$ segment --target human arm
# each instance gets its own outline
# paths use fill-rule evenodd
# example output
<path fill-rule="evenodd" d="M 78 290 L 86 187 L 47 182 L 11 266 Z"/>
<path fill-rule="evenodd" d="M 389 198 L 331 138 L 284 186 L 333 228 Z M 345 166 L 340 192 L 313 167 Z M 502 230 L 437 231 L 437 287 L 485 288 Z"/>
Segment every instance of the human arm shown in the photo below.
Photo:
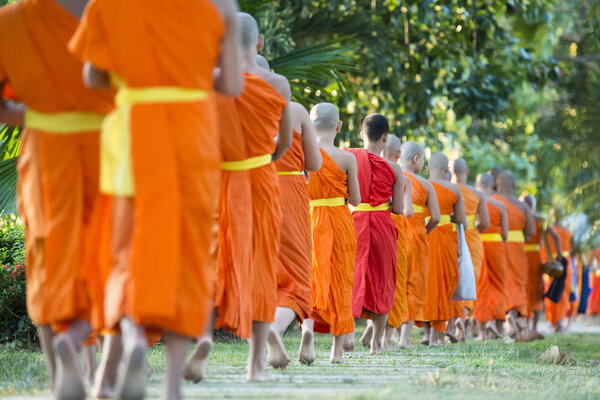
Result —
<path fill-rule="evenodd" d="M 524 230 L 525 241 L 526 241 L 530 238 L 535 235 L 536 231 L 536 229 L 533 214 L 530 209 L 525 203 L 521 203 L 522 207 L 521 207 L 524 212 L 525 212 L 526 218 L 526 222 Z"/>
<path fill-rule="evenodd" d="M 441 216 L 438 202 L 436 193 L 433 187 L 429 182 L 425 182 L 424 187 L 425 185 L 428 191 L 427 206 L 430 216 L 430 218 L 427 224 L 427 233 L 429 233 L 438 225 L 441 220 Z"/>
<path fill-rule="evenodd" d="M 221 44 L 221 52 L 218 64 L 219 68 L 215 75 L 214 84 L 216 91 L 229 96 L 236 96 L 240 94 L 243 88 L 243 80 L 241 68 L 239 42 L 238 38 L 239 30 L 237 19 L 238 6 L 236 1 L 228 0 L 219 0 L 216 3 L 225 22 L 226 28 Z"/>
<path fill-rule="evenodd" d="M 465 228 L 468 228 L 468 225 L 465 212 L 465 207 L 464 200 L 461 193 L 459 188 L 457 186 L 455 192 L 457 196 L 457 200 L 453 207 L 453 212 L 452 221 L 456 224 L 463 224 Z"/>
<path fill-rule="evenodd" d="M 306 171 L 317 171 L 321 168 L 322 162 L 322 158 L 314 130 L 313 124 L 307 111 L 301 104 L 297 104 L 297 108 L 302 108 L 299 112 L 301 118 L 302 140 L 304 157 L 305 167 Z"/>
<path fill-rule="evenodd" d="M 358 206 L 361 202 L 360 186 L 359 184 L 357 172 L 357 164 L 356 157 L 351 153 L 346 152 L 345 158 L 347 179 L 349 197 L 348 200 L 349 204 L 353 206 Z"/>
<path fill-rule="evenodd" d="M 508 215 L 505 207 L 502 204 L 502 207 L 500 207 L 501 213 L 501 219 L 500 223 L 501 227 L 501 234 L 503 238 L 503 240 L 505 243 L 508 239 L 509 226 L 508 219 Z"/>
<path fill-rule="evenodd" d="M 403 177 L 404 187 L 404 211 L 403 213 L 405 217 L 410 218 L 414 214 L 414 210 L 412 202 L 412 184 L 409 178 Z"/>
<path fill-rule="evenodd" d="M 481 234 L 488 228 L 490 224 L 490 220 L 488 211 L 487 206 L 487 201 L 484 196 L 479 193 L 480 201 L 477 211 L 477 219 L 478 221 L 477 225 L 477 229 Z"/>
<path fill-rule="evenodd" d="M 391 164 L 393 169 L 396 176 L 396 180 L 393 186 L 393 190 L 391 212 L 394 214 L 402 214 L 404 209 L 404 184 L 402 171 L 400 165 L 393 163 L 395 164 Z"/>
<path fill-rule="evenodd" d="M 275 161 L 282 157 L 292 144 L 292 118 L 293 118 L 290 100 L 291 93 L 289 83 L 282 75 L 273 74 L 276 78 L 275 82 L 276 84 L 276 88 L 282 96 L 286 99 L 287 103 L 283 110 L 279 123 L 279 132 L 277 136 L 275 150 L 272 156 L 273 161 Z"/>

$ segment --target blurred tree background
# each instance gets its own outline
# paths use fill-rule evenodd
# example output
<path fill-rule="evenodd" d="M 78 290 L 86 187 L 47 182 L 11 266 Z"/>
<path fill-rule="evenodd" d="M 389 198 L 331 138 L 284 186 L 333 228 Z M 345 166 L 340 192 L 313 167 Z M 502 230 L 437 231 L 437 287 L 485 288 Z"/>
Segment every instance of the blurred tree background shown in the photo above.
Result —
<path fill-rule="evenodd" d="M 380 112 L 390 119 L 394 133 L 404 140 L 416 140 L 430 151 L 444 151 L 450 158 L 465 157 L 471 169 L 471 178 L 495 165 L 514 171 L 518 179 L 518 191 L 535 194 L 544 210 L 554 205 L 564 207 L 568 213 L 582 212 L 587 216 L 589 243 L 600 241 L 600 131 L 600 0 L 239 0 L 240 8 L 256 16 L 267 43 L 263 53 L 274 69 L 291 79 L 294 99 L 308 107 L 326 100 L 339 106 L 344 124 L 339 145 L 359 146 L 361 121 L 369 112 Z M 13 157 L 15 131 L 0 127 L 0 160 Z M 0 191 L 5 192 L 7 183 L 12 162 L 0 161 Z M 0 196 L 0 205 L 5 206 L 12 199 Z"/>

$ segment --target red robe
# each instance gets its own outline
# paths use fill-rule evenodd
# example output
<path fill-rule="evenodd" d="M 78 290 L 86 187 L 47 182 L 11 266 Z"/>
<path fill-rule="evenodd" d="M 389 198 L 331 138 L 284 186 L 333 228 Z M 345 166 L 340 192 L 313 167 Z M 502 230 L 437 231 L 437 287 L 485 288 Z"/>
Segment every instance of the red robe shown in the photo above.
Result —
<path fill-rule="evenodd" d="M 355 263 L 355 276 L 352 307 L 354 316 L 370 318 L 371 313 L 387 314 L 391 311 L 394 301 L 396 284 L 397 234 L 397 228 L 391 217 L 389 209 L 380 211 L 353 211 L 353 215 L 357 237 L 357 255 Z M 393 187 L 396 180 L 395 173 L 386 160 L 363 149 L 349 149 L 356 157 L 362 203 L 367 203 L 374 207 L 384 203 L 388 203 L 393 193 Z"/>

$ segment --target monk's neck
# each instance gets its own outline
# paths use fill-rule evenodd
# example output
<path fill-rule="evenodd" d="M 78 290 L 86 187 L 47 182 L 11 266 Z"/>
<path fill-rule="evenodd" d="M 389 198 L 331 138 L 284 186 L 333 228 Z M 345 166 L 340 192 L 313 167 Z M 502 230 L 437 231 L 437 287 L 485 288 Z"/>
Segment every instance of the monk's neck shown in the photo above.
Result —
<path fill-rule="evenodd" d="M 466 177 L 465 177 L 458 175 L 454 175 L 454 183 L 464 185 L 466 185 Z"/>
<path fill-rule="evenodd" d="M 380 146 L 368 145 L 363 148 L 368 152 L 376 155 L 379 156 L 381 155 L 381 151 L 383 150 L 383 147 Z"/>
<path fill-rule="evenodd" d="M 509 198 L 513 198 L 512 190 L 498 190 L 496 193 L 504 197 Z"/>
<path fill-rule="evenodd" d="M 440 175 L 434 172 L 432 172 L 431 171 L 429 180 L 433 181 L 437 183 L 444 182 L 446 182 L 445 177 L 444 175 Z"/>
<path fill-rule="evenodd" d="M 403 171 L 407 172 L 413 175 L 418 175 L 420 171 L 417 171 L 415 166 L 413 164 L 409 163 L 401 163 L 400 165 Z"/>
<path fill-rule="evenodd" d="M 315 132 L 316 137 L 320 147 L 327 146 L 335 146 L 334 142 L 335 142 L 336 133 L 331 133 Z"/>
<path fill-rule="evenodd" d="M 243 50 L 242 53 L 242 70 L 245 72 L 249 72 L 257 68 L 260 68 L 256 62 L 256 58 L 257 54 L 255 50 L 249 49 L 247 50 Z"/>

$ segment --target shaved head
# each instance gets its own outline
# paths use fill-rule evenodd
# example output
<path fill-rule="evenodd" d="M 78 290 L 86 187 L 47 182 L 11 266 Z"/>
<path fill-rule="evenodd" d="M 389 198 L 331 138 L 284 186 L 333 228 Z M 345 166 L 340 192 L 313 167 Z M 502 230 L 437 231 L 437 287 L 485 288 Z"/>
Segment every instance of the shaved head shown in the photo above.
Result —
<path fill-rule="evenodd" d="M 495 180 L 496 180 L 501 172 L 503 172 L 503 170 L 501 167 L 497 166 L 495 166 L 488 171 L 488 173 L 490 173 L 494 179 Z"/>
<path fill-rule="evenodd" d="M 270 71 L 270 67 L 268 62 L 265 57 L 262 56 L 257 54 L 256 59 L 258 66 L 266 70 Z"/>
<path fill-rule="evenodd" d="M 536 207 L 536 199 L 533 195 L 529 194 L 522 198 L 522 201 L 526 203 L 531 209 L 535 211 Z"/>
<path fill-rule="evenodd" d="M 484 190 L 490 190 L 493 188 L 494 184 L 494 180 L 493 176 L 489 173 L 482 173 L 477 176 L 476 183 L 476 185 L 479 189 Z"/>
<path fill-rule="evenodd" d="M 396 152 L 401 150 L 402 144 L 399 138 L 396 136 L 392 134 L 388 134 L 388 136 L 387 141 L 385 146 L 385 150 L 392 152 Z"/>
<path fill-rule="evenodd" d="M 497 189 L 500 191 L 511 191 L 514 189 L 515 183 L 515 179 L 513 173 L 510 171 L 504 171 L 500 172 L 497 178 L 496 183 Z"/>
<path fill-rule="evenodd" d="M 430 156 L 429 163 L 429 169 L 432 173 L 436 172 L 441 174 L 445 179 L 445 173 L 449 166 L 449 162 L 447 157 L 443 153 L 434 153 Z"/>
<path fill-rule="evenodd" d="M 320 103 L 312 107 L 310 113 L 310 117 L 313 122 L 314 127 L 317 132 L 328 132 L 335 131 L 339 121 L 339 113 L 338 108 L 334 105 L 330 103 L 324 102 L 325 103 Z"/>
<path fill-rule="evenodd" d="M 400 159 L 400 163 L 408 163 L 412 161 L 416 156 L 424 156 L 424 150 L 422 146 L 417 143 L 413 141 L 407 141 L 401 145 L 401 149 L 402 153 Z"/>
<path fill-rule="evenodd" d="M 458 158 L 453 161 L 453 172 L 456 174 L 464 174 L 468 172 L 468 169 L 466 161 L 462 158 Z"/>
<path fill-rule="evenodd" d="M 239 34 L 239 41 L 240 45 L 243 50 L 251 49 L 257 45 L 259 37 L 259 32 L 257 23 L 254 17 L 247 13 L 242 12 L 238 12 L 237 16 L 238 20 Z"/>

